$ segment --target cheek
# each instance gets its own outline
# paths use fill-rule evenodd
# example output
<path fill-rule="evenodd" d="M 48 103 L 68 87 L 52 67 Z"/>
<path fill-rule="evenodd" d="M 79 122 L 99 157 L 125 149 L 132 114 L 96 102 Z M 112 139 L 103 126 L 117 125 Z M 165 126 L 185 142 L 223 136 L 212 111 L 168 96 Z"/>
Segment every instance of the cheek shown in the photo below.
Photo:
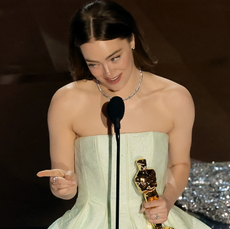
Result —
<path fill-rule="evenodd" d="M 97 78 L 97 77 L 101 75 L 101 68 L 99 67 L 95 68 L 89 68 L 89 70 L 93 76 Z"/>
<path fill-rule="evenodd" d="M 133 58 L 132 53 L 127 53 L 124 57 L 122 61 L 121 62 L 122 67 L 125 68 L 131 67 L 133 62 Z"/>

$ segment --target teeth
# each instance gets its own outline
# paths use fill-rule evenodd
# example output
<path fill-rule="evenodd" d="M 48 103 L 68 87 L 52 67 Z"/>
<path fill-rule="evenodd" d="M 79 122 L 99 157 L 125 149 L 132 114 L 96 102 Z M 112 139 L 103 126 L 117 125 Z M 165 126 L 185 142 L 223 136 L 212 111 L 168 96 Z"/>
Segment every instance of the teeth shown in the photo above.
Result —
<path fill-rule="evenodd" d="M 119 78 L 119 74 L 118 76 L 112 79 L 110 79 L 110 81 L 114 81 Z"/>

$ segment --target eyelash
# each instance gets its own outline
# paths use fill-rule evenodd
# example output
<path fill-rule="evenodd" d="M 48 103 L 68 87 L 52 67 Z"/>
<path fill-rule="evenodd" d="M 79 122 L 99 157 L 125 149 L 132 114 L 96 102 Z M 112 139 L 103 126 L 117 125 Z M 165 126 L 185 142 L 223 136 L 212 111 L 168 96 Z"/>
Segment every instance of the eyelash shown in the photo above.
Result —
<path fill-rule="evenodd" d="M 115 62 L 116 61 L 120 58 L 120 55 L 117 56 L 112 58 L 111 61 Z M 88 67 L 95 67 L 99 64 L 88 64 Z"/>
<path fill-rule="evenodd" d="M 111 59 L 113 61 L 115 61 L 119 59 L 120 57 L 120 55 L 117 56 Z"/>
<path fill-rule="evenodd" d="M 96 64 L 88 64 L 88 67 L 95 67 Z"/>

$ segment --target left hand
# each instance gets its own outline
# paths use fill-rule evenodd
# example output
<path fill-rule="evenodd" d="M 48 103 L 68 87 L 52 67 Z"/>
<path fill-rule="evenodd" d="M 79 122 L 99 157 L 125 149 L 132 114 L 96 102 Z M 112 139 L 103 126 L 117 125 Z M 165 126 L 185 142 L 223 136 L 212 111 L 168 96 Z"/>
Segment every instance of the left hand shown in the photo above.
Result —
<path fill-rule="evenodd" d="M 161 195 L 158 200 L 157 200 L 146 202 L 143 203 L 142 206 L 141 212 L 145 213 L 147 219 L 150 223 L 155 224 L 157 224 L 164 223 L 166 220 L 167 222 L 169 210 L 167 206 L 167 201 Z"/>

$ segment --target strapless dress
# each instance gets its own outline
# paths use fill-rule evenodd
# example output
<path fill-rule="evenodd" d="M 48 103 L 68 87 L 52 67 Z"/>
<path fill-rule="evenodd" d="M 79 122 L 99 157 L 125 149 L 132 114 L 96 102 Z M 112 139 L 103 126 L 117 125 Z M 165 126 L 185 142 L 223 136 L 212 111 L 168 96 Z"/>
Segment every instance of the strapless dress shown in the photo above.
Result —
<path fill-rule="evenodd" d="M 60 218 L 55 221 L 48 229 L 115 229 L 116 219 L 116 158 L 117 148 L 115 136 L 105 135 L 98 135 L 96 136 L 81 137 L 75 140 L 75 160 L 76 172 L 78 180 L 78 197 L 76 202 L 72 209 L 68 211 Z M 155 170 L 157 179 L 157 191 L 160 196 L 163 193 L 165 184 L 164 176 L 167 168 L 168 152 L 168 135 L 162 132 L 151 132 L 131 133 L 120 134 L 120 190 L 119 229 L 151 229 L 152 225 L 147 221 L 144 214 L 140 212 L 141 205 L 143 201 L 143 195 L 138 190 L 134 182 L 134 178 L 137 171 L 136 161 L 141 158 L 145 158 L 147 162 L 147 167 Z M 206 229 L 210 228 L 194 217 L 175 206 L 170 210 L 168 219 L 162 226 L 170 226 L 176 229 Z"/>

